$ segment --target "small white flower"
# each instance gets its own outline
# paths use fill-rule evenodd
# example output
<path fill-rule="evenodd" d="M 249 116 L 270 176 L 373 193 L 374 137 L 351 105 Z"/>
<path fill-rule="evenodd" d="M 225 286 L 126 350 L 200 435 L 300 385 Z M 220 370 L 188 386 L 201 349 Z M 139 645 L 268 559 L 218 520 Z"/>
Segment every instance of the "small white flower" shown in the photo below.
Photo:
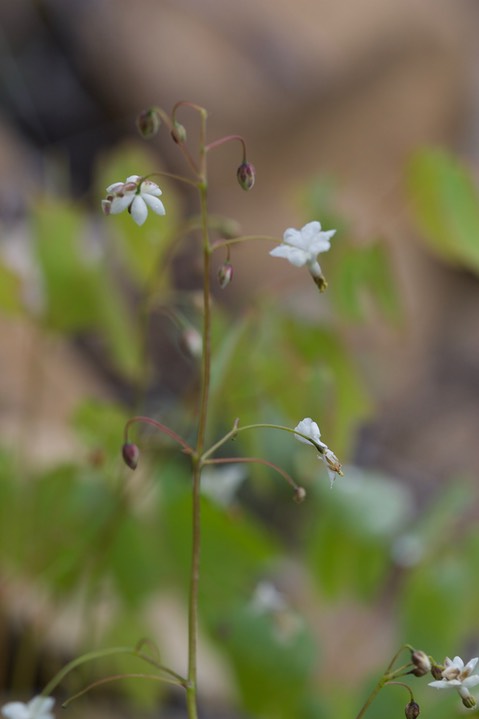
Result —
<path fill-rule="evenodd" d="M 462 659 L 457 655 L 452 661 L 448 656 L 445 660 L 445 667 L 442 673 L 442 679 L 431 682 L 428 685 L 439 689 L 454 689 L 458 691 L 463 703 L 467 708 L 471 708 L 476 705 L 476 700 L 470 693 L 469 689 L 479 684 L 479 674 L 473 674 L 479 658 L 472 658 L 465 666 Z"/>
<path fill-rule="evenodd" d="M 294 435 L 300 442 L 307 443 L 311 443 L 319 450 L 318 458 L 324 462 L 327 468 L 330 480 L 331 488 L 336 475 L 343 476 L 341 464 L 336 456 L 320 438 L 321 434 L 318 425 L 310 418 L 306 418 L 301 420 L 294 430 L 297 434 Z"/>
<path fill-rule="evenodd" d="M 337 230 L 321 231 L 321 225 L 317 220 L 306 224 L 301 230 L 289 228 L 284 232 L 283 239 L 283 243 L 269 252 L 271 256 L 287 259 L 290 263 L 297 267 L 307 266 L 315 282 L 318 286 L 320 290 L 324 290 L 327 285 L 319 264 L 317 260 L 318 255 L 330 249 L 330 241 Z"/>
<path fill-rule="evenodd" d="M 136 223 L 141 226 L 146 220 L 148 213 L 148 208 L 160 215 L 165 215 L 165 208 L 159 197 L 163 193 L 157 184 L 147 179 L 143 180 L 141 176 L 134 175 L 127 177 L 126 182 L 119 182 L 111 184 L 106 188 L 107 196 L 102 202 L 102 206 L 104 214 L 118 214 L 127 209 Z"/>
<path fill-rule="evenodd" d="M 260 581 L 257 585 L 250 603 L 250 606 L 254 613 L 258 614 L 280 612 L 288 609 L 288 605 L 284 596 L 270 581 Z"/>
<path fill-rule="evenodd" d="M 15 702 L 9 702 L 2 707 L 1 711 L 5 719 L 54 719 L 54 715 L 51 711 L 55 700 L 51 697 L 36 696 L 29 703 Z"/>

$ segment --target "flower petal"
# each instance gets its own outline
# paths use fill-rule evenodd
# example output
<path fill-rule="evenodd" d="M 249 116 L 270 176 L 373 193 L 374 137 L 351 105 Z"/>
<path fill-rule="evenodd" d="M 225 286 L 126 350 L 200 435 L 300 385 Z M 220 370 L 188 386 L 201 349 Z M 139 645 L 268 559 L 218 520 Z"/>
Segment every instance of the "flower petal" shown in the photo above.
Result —
<path fill-rule="evenodd" d="M 140 195 L 136 195 L 131 205 L 130 212 L 133 219 L 139 226 L 143 225 L 147 218 L 148 212 L 147 206 L 144 200 Z"/>
<path fill-rule="evenodd" d="M 151 194 L 146 193 L 141 195 L 142 198 L 149 208 L 153 210 L 156 214 L 161 215 L 165 215 L 166 211 L 162 202 L 156 197 Z"/>
<path fill-rule="evenodd" d="M 310 418 L 305 418 L 299 422 L 294 431 L 310 437 L 310 440 L 306 439 L 302 436 L 296 435 L 295 436 L 298 441 L 308 444 L 312 442 L 318 444 L 323 444 L 320 439 L 321 435 L 318 425 Z"/>
<path fill-rule="evenodd" d="M 155 183 L 149 180 L 145 180 L 145 181 L 141 183 L 140 190 L 141 195 L 146 194 L 152 195 L 157 197 L 161 195 L 162 191 L 159 186 Z"/>
<path fill-rule="evenodd" d="M 28 719 L 30 715 L 29 709 L 25 703 L 19 702 L 9 702 L 3 706 L 1 710 L 3 715 L 7 719 Z"/>
<path fill-rule="evenodd" d="M 273 256 L 287 259 L 290 263 L 297 267 L 302 267 L 307 263 L 309 258 L 307 253 L 301 249 L 292 247 L 285 244 L 283 245 L 279 245 L 268 253 Z"/>
<path fill-rule="evenodd" d="M 118 214 L 122 212 L 130 206 L 134 199 L 134 195 L 132 193 L 128 193 L 121 197 L 114 197 L 111 202 L 109 210 L 109 214 Z"/>

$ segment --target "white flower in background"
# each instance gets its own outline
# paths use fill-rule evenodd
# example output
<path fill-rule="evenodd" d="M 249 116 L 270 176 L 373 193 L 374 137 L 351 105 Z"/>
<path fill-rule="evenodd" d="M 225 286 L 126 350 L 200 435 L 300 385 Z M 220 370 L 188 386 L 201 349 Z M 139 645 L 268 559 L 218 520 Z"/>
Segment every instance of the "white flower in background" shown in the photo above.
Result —
<path fill-rule="evenodd" d="M 318 255 L 330 249 L 330 241 L 337 230 L 321 231 L 321 225 L 318 221 L 314 221 L 307 224 L 300 230 L 289 228 L 284 232 L 283 239 L 283 243 L 269 252 L 271 256 L 287 259 L 290 263 L 297 267 L 307 266 L 315 282 L 320 290 L 323 291 L 327 285 L 320 266 L 317 260 Z"/>
<path fill-rule="evenodd" d="M 438 689 L 455 689 L 461 697 L 463 704 L 468 708 L 473 708 L 476 704 L 476 700 L 470 693 L 469 689 L 479 684 L 479 674 L 473 674 L 479 658 L 472 658 L 465 666 L 462 659 L 457 655 L 452 661 L 448 656 L 445 660 L 445 667 L 442 673 L 442 679 L 431 682 L 428 685 Z"/>
<path fill-rule="evenodd" d="M 343 476 L 340 462 L 336 456 L 320 438 L 321 434 L 318 425 L 310 418 L 305 418 L 294 428 L 295 436 L 299 441 L 307 444 L 311 443 L 319 450 L 318 458 L 324 462 L 327 468 L 331 485 L 332 486 L 336 475 Z"/>
<path fill-rule="evenodd" d="M 159 198 L 162 192 L 157 184 L 147 179 L 142 180 L 142 177 L 137 175 L 128 176 L 125 183 L 121 182 L 113 183 L 106 188 L 107 196 L 102 202 L 102 208 L 105 215 L 118 214 L 127 209 L 136 223 L 141 226 L 146 220 L 148 213 L 148 208 L 160 215 L 165 215 L 166 212 L 163 204 Z"/>
<path fill-rule="evenodd" d="M 220 506 L 227 507 L 234 502 L 235 496 L 241 485 L 246 478 L 247 472 L 243 464 L 235 463 L 221 465 L 214 469 L 211 465 L 203 470 L 201 481 L 201 491 Z"/>
<path fill-rule="evenodd" d="M 250 602 L 250 606 L 254 613 L 258 614 L 280 612 L 288 609 L 288 604 L 283 594 L 269 581 L 260 581 L 256 587 L 254 593 Z"/>
<path fill-rule="evenodd" d="M 55 700 L 51 697 L 36 696 L 29 703 L 15 702 L 10 702 L 4 705 L 1 710 L 3 716 L 7 719 L 54 719 L 54 715 L 51 711 Z"/>

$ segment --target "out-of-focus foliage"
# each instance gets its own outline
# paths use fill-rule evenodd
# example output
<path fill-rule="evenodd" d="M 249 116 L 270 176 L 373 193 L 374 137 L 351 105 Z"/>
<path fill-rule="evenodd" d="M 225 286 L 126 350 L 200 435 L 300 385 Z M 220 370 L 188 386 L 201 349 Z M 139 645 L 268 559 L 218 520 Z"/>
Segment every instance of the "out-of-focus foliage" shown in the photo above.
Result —
<path fill-rule="evenodd" d="M 221 449 L 225 456 L 259 456 L 279 465 L 307 490 L 307 501 L 299 507 L 291 502 L 291 488 L 268 468 L 245 464 L 246 480 L 229 504 L 204 496 L 200 610 L 203 630 L 236 679 L 238 705 L 253 716 L 298 719 L 346 718 L 359 709 L 369 687 L 348 684 L 348 656 L 342 657 L 336 682 L 322 682 L 323 645 L 315 640 L 314 611 L 308 624 L 291 598 L 284 612 L 258 608 L 253 599 L 259 582 L 288 575 L 288 566 L 300 567 L 297 594 L 307 607 L 328 612 L 346 599 L 388 619 L 399 645 L 408 642 L 436 655 L 462 653 L 476 642 L 479 545 L 473 517 L 478 495 L 469 481 L 456 481 L 428 506 L 418 507 L 414 493 L 398 480 L 348 466 L 330 491 L 326 470 L 314 451 L 287 435 L 265 430 L 242 433 Z M 124 424 L 133 409 L 118 401 L 100 402 L 92 398 L 77 406 L 71 426 L 84 451 L 69 461 L 34 469 L 6 445 L 0 456 L 0 557 L 5 582 L 18 581 L 33 593 L 41 586 L 55 607 L 82 599 L 85 627 L 92 627 L 89 615 L 100 601 L 109 605 L 108 617 L 83 635 L 83 650 L 110 644 L 134 644 L 143 635 L 152 636 L 162 654 L 164 638 L 150 620 L 151 604 L 163 596 L 175 596 L 186 611 L 191 538 L 189 463 L 169 439 L 135 429 L 142 456 L 135 475 L 120 464 Z M 267 297 L 255 298 L 236 322 L 224 309 L 215 308 L 209 438 L 212 442 L 231 428 L 237 416 L 241 423 L 274 422 L 292 427 L 306 415 L 318 420 L 325 440 L 345 462 L 353 452 L 357 428 L 373 409 L 368 391 L 341 327 L 367 322 L 370 302 L 389 321 L 396 323 L 401 314 L 388 253 L 380 240 L 362 248 L 344 225 L 323 265 L 331 287 L 321 296 L 311 282 L 311 303 L 325 303 L 329 309 L 316 321 Z M 98 247 L 90 238 L 91 219 L 78 207 L 45 199 L 32 208 L 32 241 L 45 301 L 31 318 L 43 330 L 64 338 L 95 337 L 118 378 L 142 386 L 151 357 L 145 357 L 145 311 L 173 301 L 169 271 L 156 272 L 162 261 L 175 259 L 178 201 L 170 187 L 167 216 L 138 229 L 127 215 L 108 218 Z M 443 255 L 477 270 L 479 257 L 470 238 L 478 236 L 477 199 L 466 173 L 442 154 L 422 155 L 411 165 L 410 185 L 420 224 Z M 22 302 L 22 283 L 15 273 L 0 266 L 0 306 L 5 313 L 29 312 Z M 125 177 L 138 167 L 137 151 L 129 150 L 101 168 L 101 186 Z M 190 376 L 184 397 L 178 394 L 165 410 L 185 435 L 192 434 Z M 405 701 L 398 688 L 388 688 L 370 709 L 371 718 L 403 710 Z M 440 719 L 454 712 L 456 696 L 440 703 L 432 690 L 419 690 Z M 141 681 L 130 693 L 144 703 L 155 701 L 165 690 Z M 321 217 L 325 230 L 335 225 L 317 191 L 310 199 L 310 212 Z M 136 671 L 124 657 L 97 670 Z M 378 657 L 377 676 L 390 658 Z"/>

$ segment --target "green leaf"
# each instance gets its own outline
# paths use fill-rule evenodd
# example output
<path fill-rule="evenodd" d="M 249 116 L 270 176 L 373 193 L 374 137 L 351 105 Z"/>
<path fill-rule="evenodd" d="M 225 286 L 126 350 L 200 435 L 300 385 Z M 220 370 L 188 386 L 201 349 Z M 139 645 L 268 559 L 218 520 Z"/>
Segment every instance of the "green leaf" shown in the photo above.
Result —
<path fill-rule="evenodd" d="M 16 315 L 24 313 L 24 303 L 22 297 L 22 280 L 15 272 L 2 263 L 0 263 L 0 310 L 9 315 Z"/>
<path fill-rule="evenodd" d="M 407 176 L 407 183 L 416 221 L 429 247 L 442 257 L 453 263 L 463 265 L 479 273 L 479 193 L 470 172 L 454 157 L 441 150 L 435 149 L 425 149 L 416 154 L 409 165 Z"/>

